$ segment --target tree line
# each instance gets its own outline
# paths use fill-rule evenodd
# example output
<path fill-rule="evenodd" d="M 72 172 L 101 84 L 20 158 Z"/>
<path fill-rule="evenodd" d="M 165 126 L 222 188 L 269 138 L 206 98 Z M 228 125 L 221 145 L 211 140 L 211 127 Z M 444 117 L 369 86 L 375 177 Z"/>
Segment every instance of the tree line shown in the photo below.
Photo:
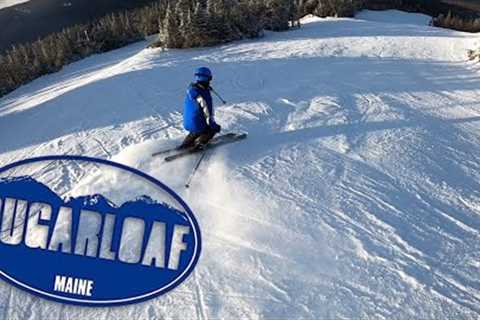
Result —
<path fill-rule="evenodd" d="M 253 38 L 262 36 L 264 30 L 281 31 L 300 26 L 299 19 L 306 14 L 310 13 L 320 16 L 353 16 L 356 10 L 361 8 L 363 0 L 164 0 L 140 8 L 108 15 L 86 24 L 73 26 L 33 42 L 15 46 L 0 56 L 0 96 L 4 95 L 42 75 L 58 71 L 65 65 L 93 54 L 109 51 L 143 39 L 147 36 L 158 33 L 160 38 L 153 45 L 169 48 L 184 48 L 214 45 L 244 38 Z"/>
<path fill-rule="evenodd" d="M 480 32 L 480 18 L 460 17 L 462 16 L 454 15 L 450 10 L 447 15 L 441 14 L 437 17 L 432 20 L 432 23 L 434 26 L 446 28 L 462 31 L 469 32 Z"/>

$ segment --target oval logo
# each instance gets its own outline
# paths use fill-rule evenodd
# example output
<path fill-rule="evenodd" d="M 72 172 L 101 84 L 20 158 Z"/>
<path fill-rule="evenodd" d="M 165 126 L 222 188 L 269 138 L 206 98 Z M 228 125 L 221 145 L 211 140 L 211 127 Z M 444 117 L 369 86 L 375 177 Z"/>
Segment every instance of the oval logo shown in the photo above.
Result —
<path fill-rule="evenodd" d="M 106 306 L 130 304 L 153 298 L 168 292 L 184 281 L 193 270 L 199 258 L 201 247 L 201 238 L 198 224 L 192 212 L 181 198 L 158 180 L 140 171 L 112 161 L 79 156 L 45 156 L 12 163 L 0 169 L 0 274 L 3 279 L 21 289 L 48 299 L 64 303 L 91 306 Z"/>

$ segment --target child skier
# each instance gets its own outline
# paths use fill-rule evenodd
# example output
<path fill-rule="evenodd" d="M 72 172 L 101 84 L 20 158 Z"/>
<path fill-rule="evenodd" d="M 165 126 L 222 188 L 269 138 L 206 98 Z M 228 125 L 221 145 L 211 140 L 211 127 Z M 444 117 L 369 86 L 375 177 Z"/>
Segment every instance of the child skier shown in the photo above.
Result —
<path fill-rule="evenodd" d="M 189 133 L 185 138 L 183 142 L 177 149 L 183 149 L 193 147 L 198 148 L 202 148 L 213 138 L 216 133 L 220 132 L 221 128 L 215 121 L 214 117 L 214 113 L 212 100 L 210 82 L 212 79 L 212 74 L 210 69 L 206 67 L 202 67 L 195 70 L 195 82 L 190 85 L 187 91 L 184 102 L 184 110 L 183 119 L 184 127 Z"/>

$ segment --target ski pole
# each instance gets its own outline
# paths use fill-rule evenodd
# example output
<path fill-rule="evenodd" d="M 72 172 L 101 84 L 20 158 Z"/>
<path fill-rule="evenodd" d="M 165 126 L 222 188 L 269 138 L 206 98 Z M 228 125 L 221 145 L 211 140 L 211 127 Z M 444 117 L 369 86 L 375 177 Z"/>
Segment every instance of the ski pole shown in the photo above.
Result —
<path fill-rule="evenodd" d="M 224 100 L 213 88 L 214 87 L 210 87 L 211 91 L 220 99 L 223 104 L 225 104 L 228 102 Z"/>
<path fill-rule="evenodd" d="M 208 150 L 205 150 L 198 159 L 192 171 L 185 184 L 185 188 L 189 188 L 193 178 L 198 169 Z"/>

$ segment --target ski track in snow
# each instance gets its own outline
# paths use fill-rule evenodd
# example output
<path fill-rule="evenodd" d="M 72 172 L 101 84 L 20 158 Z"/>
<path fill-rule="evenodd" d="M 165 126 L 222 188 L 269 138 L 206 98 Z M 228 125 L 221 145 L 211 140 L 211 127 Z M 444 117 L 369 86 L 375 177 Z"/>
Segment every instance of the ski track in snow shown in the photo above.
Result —
<path fill-rule="evenodd" d="M 467 319 L 480 318 L 480 130 L 480 75 L 478 66 L 466 61 L 466 50 L 479 38 L 473 35 L 421 25 L 422 16 L 395 12 L 364 12 L 355 19 L 305 19 L 302 29 L 281 33 L 267 33 L 263 39 L 242 41 L 208 49 L 168 50 L 145 49 L 146 42 L 82 60 L 22 87 L 0 100 L 0 165 L 34 156 L 53 154 L 76 154 L 111 159 L 139 168 L 170 185 L 190 204 L 201 225 L 204 249 L 197 269 L 183 285 L 165 296 L 136 305 L 101 309 L 78 308 L 45 301 L 0 283 L 0 319 L 128 319 L 292 318 Z M 226 131 L 249 131 L 248 140 L 214 150 L 187 191 L 182 187 L 196 157 L 165 164 L 148 154 L 179 142 L 183 135 L 181 105 L 193 68 L 207 64 L 214 70 L 214 86 L 231 102 L 216 109 L 217 120 Z M 63 164 L 60 177 L 47 164 L 34 173 L 63 194 L 83 181 L 95 169 Z"/>

